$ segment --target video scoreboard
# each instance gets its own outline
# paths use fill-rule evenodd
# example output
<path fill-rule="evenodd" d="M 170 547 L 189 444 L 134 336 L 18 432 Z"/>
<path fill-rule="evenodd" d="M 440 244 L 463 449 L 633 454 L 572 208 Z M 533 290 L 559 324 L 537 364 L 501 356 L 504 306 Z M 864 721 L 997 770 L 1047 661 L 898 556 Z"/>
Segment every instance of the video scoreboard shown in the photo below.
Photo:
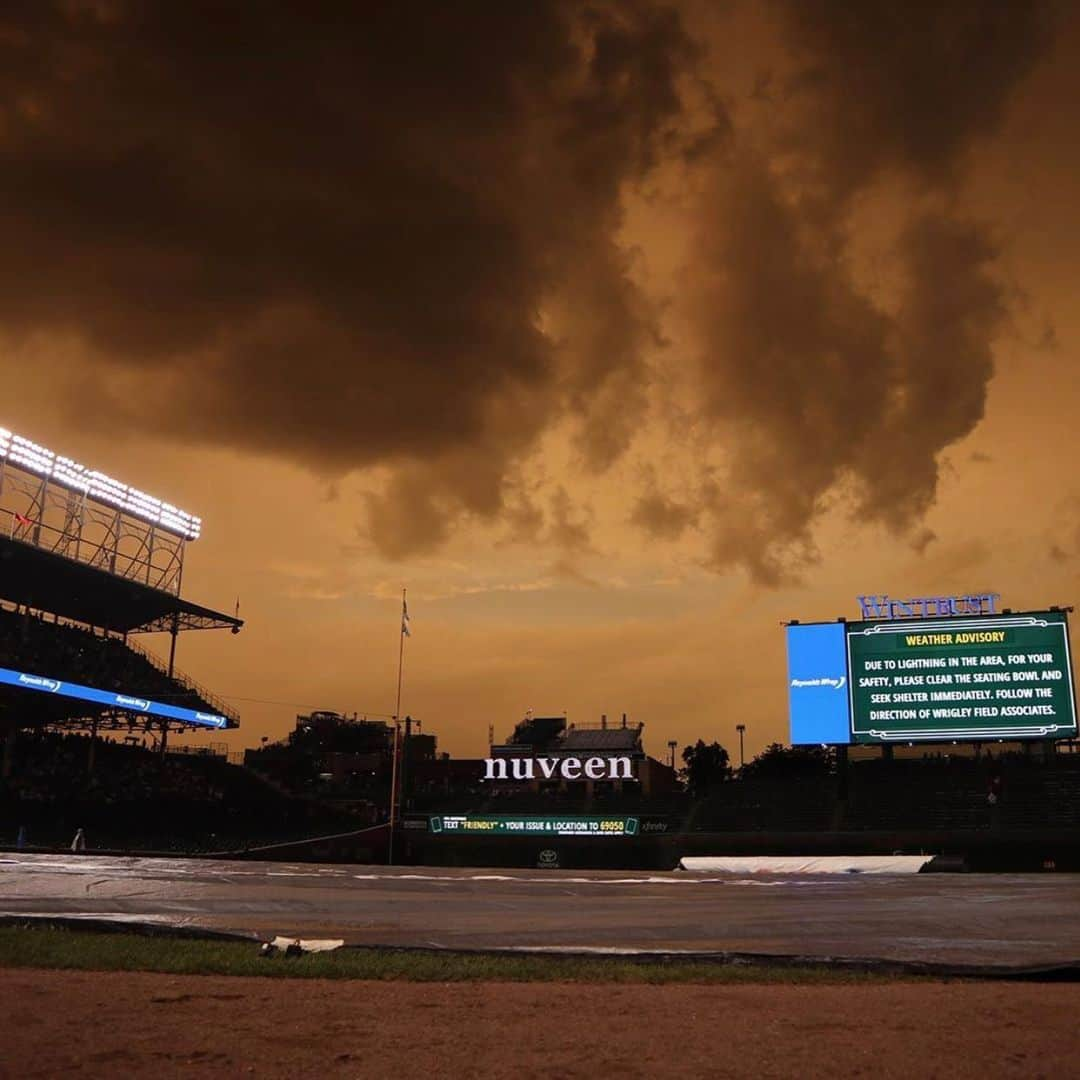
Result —
<path fill-rule="evenodd" d="M 1078 732 L 1066 611 L 1057 610 L 967 617 L 919 618 L 791 625 L 787 627 L 789 709 L 792 744 L 878 744 L 943 741 L 974 741 L 1071 738 Z"/>

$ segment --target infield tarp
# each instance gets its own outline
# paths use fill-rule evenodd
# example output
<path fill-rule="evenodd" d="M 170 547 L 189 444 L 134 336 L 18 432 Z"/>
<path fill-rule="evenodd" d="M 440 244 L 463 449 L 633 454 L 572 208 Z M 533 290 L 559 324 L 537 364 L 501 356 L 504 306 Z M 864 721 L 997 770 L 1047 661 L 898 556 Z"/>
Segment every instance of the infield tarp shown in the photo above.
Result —
<path fill-rule="evenodd" d="M 680 862 L 680 869 L 693 872 L 728 873 L 739 875 L 762 874 L 916 874 L 933 858 L 927 855 L 911 856 L 792 856 L 758 857 L 750 856 L 684 857 Z"/>

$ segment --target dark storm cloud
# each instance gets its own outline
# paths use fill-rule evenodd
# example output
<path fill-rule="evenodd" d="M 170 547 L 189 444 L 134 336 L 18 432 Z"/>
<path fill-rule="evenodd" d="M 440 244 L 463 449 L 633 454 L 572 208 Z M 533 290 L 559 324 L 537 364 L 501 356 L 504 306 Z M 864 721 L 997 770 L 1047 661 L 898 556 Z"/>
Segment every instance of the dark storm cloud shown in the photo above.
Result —
<path fill-rule="evenodd" d="M 655 332 L 650 309 L 627 277 L 627 257 L 617 244 L 621 189 L 672 152 L 673 124 L 681 108 L 676 82 L 693 51 L 673 13 L 649 4 L 471 3 L 35 3 L 0 12 L 0 216 L 6 241 L 0 263 L 0 326 L 9 333 L 72 332 L 113 366 L 82 382 L 79 391 L 105 400 L 108 416 L 184 438 L 267 451 L 332 472 L 388 461 L 403 468 L 372 504 L 375 540 L 390 554 L 436 544 L 462 513 L 499 514 L 508 469 L 555 417 L 577 416 L 585 462 L 603 468 L 624 450 L 645 400 L 642 346 Z M 408 542 L 396 539 L 410 523 L 422 526 Z M 135 374 L 138 401 L 122 397 Z M 540 326 L 543 310 L 554 312 L 554 327 Z"/>
<path fill-rule="evenodd" d="M 865 4 L 834 0 L 790 0 L 782 5 L 786 18 L 787 38 L 799 69 L 787 88 L 792 97 L 812 99 L 813 125 L 803 133 L 806 143 L 812 142 L 829 187 L 850 190 L 867 181 L 881 167 L 898 164 L 914 168 L 928 179 L 946 179 L 955 169 L 957 154 L 977 136 L 992 134 L 999 126 L 1005 105 L 1018 80 L 1028 73 L 1050 40 L 1051 22 L 1049 5 L 1033 0 L 947 0 L 937 3 L 890 0 Z"/>
<path fill-rule="evenodd" d="M 746 140 L 718 162 L 705 205 L 695 264 L 694 312 L 704 343 L 705 412 L 733 436 L 729 482 L 709 507 L 714 522 L 711 562 L 718 567 L 741 563 L 762 583 L 782 581 L 813 555 L 812 525 L 840 487 L 851 487 L 861 516 L 920 539 L 919 520 L 936 497 L 940 451 L 968 434 L 981 419 L 993 364 L 991 344 L 1005 316 L 1004 292 L 992 274 L 995 251 L 989 227 L 955 211 L 964 151 L 975 137 L 993 132 L 1016 81 L 1031 68 L 1046 37 L 1042 11 L 1032 4 L 856 5 L 842 3 L 793 3 L 786 24 L 794 67 L 768 141 Z M 902 181 L 901 227 L 888 255 L 900 281 L 898 296 L 872 296 L 852 268 L 855 199 L 889 177 Z"/>
<path fill-rule="evenodd" d="M 634 504 L 629 520 L 655 539 L 668 540 L 676 540 L 697 523 L 700 513 L 694 506 L 682 503 L 658 491 L 652 491 L 638 497 Z"/>
<path fill-rule="evenodd" d="M 683 169 L 688 191 L 705 189 L 688 267 L 688 305 L 702 349 L 698 407 L 723 464 L 710 460 L 692 498 L 674 499 L 654 484 L 627 493 L 631 519 L 653 537 L 675 539 L 693 525 L 706 532 L 713 567 L 746 566 L 758 581 L 778 582 L 813 555 L 813 525 L 839 492 L 850 490 L 861 515 L 916 538 L 937 490 L 939 453 L 971 431 L 982 416 L 995 336 L 1006 314 L 991 228 L 960 213 L 967 148 L 998 129 L 1012 93 L 1050 40 L 1044 8 L 1030 3 L 859 4 L 804 0 L 774 6 L 788 59 L 743 102 L 763 124 L 727 125 L 725 71 L 660 0 L 358 4 L 269 1 L 245 4 L 27 0 L 0 8 L 0 333 L 15 337 L 43 332 L 80 338 L 94 359 L 57 390 L 105 425 L 277 455 L 336 478 L 352 469 L 379 465 L 382 488 L 367 495 L 368 533 L 382 554 L 404 557 L 439 546 L 464 519 L 501 520 L 510 537 L 585 553 L 591 521 L 564 491 L 530 492 L 516 469 L 552 427 L 570 418 L 584 469 L 600 473 L 622 457 L 665 386 L 651 379 L 646 356 L 663 343 L 660 312 L 634 281 L 633 254 L 621 242 L 626 192 Z M 894 228 L 887 295 L 871 293 L 855 267 L 856 213 L 886 180 Z M 700 6 L 686 15 L 723 20 L 727 6 Z M 685 103 L 689 83 L 708 122 Z"/>

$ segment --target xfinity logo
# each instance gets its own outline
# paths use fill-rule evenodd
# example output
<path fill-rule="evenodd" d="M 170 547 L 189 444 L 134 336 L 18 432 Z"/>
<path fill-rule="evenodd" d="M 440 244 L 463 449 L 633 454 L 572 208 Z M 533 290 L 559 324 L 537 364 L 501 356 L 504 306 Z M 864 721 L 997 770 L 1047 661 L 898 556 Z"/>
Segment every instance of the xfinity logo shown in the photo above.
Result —
<path fill-rule="evenodd" d="M 631 758 L 627 756 L 617 757 L 590 757 L 583 760 L 577 757 L 499 758 L 485 759 L 485 774 L 482 779 L 486 781 L 499 780 L 537 780 L 541 779 L 590 780 L 634 780 Z"/>
<path fill-rule="evenodd" d="M 846 676 L 842 676 L 838 678 L 831 678 L 825 677 L 809 679 L 803 679 L 793 678 L 790 684 L 792 688 L 817 687 L 830 687 L 838 690 L 843 689 L 846 683 Z"/>

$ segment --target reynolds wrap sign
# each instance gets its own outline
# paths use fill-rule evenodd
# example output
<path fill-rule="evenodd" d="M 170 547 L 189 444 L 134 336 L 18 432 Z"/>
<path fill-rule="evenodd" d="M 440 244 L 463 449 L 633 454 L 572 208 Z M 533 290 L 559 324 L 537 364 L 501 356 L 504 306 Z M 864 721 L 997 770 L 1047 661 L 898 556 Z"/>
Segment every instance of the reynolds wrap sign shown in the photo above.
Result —
<path fill-rule="evenodd" d="M 848 677 L 845 649 L 845 628 L 841 623 L 827 624 L 792 624 L 787 629 L 789 711 L 791 727 L 791 742 L 795 745 L 847 743 L 850 739 Z"/>
<path fill-rule="evenodd" d="M 505 780 L 521 781 L 544 780 L 634 780 L 632 760 L 629 756 L 604 757 L 596 756 L 584 758 L 572 756 L 554 757 L 505 757 L 485 759 L 484 781 Z"/>

